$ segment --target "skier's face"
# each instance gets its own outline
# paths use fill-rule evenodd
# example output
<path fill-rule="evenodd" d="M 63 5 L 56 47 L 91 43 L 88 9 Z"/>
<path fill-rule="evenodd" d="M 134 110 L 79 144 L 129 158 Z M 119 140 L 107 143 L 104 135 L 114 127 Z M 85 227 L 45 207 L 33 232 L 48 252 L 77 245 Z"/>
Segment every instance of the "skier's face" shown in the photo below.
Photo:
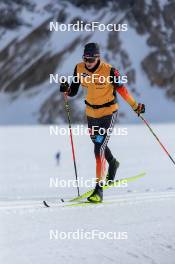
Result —
<path fill-rule="evenodd" d="M 84 62 L 87 68 L 90 69 L 94 68 L 96 65 L 99 59 L 99 57 L 97 57 L 92 59 L 90 58 L 84 58 Z"/>

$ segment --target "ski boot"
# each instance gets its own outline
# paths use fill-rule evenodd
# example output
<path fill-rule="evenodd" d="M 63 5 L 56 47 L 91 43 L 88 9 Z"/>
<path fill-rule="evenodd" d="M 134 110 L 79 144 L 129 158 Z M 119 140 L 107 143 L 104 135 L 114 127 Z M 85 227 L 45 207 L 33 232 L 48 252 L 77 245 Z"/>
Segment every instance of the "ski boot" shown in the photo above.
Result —
<path fill-rule="evenodd" d="M 103 201 L 103 187 L 97 183 L 95 188 L 93 192 L 87 199 L 89 202 L 95 203 L 99 203 Z"/>
<path fill-rule="evenodd" d="M 108 172 L 106 178 L 106 183 L 110 182 L 109 183 L 114 181 L 117 170 L 119 167 L 120 163 L 114 158 L 109 162 L 109 165 Z"/>

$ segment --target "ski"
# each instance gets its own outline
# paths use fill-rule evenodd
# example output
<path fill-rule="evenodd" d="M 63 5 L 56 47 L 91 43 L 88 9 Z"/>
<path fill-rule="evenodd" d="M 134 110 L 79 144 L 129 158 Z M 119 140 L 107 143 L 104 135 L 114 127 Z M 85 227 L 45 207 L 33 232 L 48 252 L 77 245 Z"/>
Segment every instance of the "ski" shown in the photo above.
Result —
<path fill-rule="evenodd" d="M 80 206 L 80 205 L 84 206 L 94 204 L 101 204 L 105 202 L 99 203 L 92 203 L 88 201 L 83 201 L 80 203 L 75 203 L 73 202 L 78 202 L 88 197 L 93 191 L 93 189 L 92 189 L 87 192 L 83 194 L 80 196 L 65 201 L 64 199 L 61 199 L 61 202 L 66 204 L 64 205 L 67 206 Z M 115 187 L 119 186 L 121 184 L 131 182 L 136 180 L 145 176 L 145 173 L 141 173 L 135 176 L 121 179 L 119 179 L 115 181 L 109 185 L 107 185 L 103 186 L 103 190 L 107 190 L 108 188 Z M 52 206 L 46 201 L 43 201 L 44 206 L 48 208 Z M 58 201 L 57 204 L 58 206 Z M 72 203 L 73 203 L 73 204 L 69 204 Z"/>
<path fill-rule="evenodd" d="M 144 177 L 145 173 L 141 173 L 135 176 L 121 179 L 115 181 L 109 185 L 105 185 L 103 186 L 103 190 L 105 190 L 112 187 L 116 187 L 121 184 L 131 182 L 140 178 Z M 92 188 L 90 191 L 89 189 L 89 191 L 85 193 L 80 196 L 78 196 L 74 198 L 67 201 L 68 202 L 80 201 L 81 200 L 86 198 L 92 194 L 93 190 Z"/>
<path fill-rule="evenodd" d="M 113 203 L 109 201 L 105 201 L 98 203 L 99 202 L 95 203 L 88 201 L 80 201 L 82 202 L 77 202 L 64 205 L 67 207 L 71 207 L 86 206 L 90 206 L 94 207 L 95 206 L 99 206 L 105 204 L 109 204 Z"/>
<path fill-rule="evenodd" d="M 44 199 L 43 203 L 45 207 L 50 207 L 50 206 Z"/>

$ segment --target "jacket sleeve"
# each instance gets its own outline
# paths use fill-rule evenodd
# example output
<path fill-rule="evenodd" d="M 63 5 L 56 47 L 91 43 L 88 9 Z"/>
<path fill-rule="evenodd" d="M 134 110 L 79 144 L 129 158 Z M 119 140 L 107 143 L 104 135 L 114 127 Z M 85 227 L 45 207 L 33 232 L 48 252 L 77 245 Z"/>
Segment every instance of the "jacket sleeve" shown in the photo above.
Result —
<path fill-rule="evenodd" d="M 75 76 L 77 76 L 77 65 L 74 70 L 73 78 L 76 77 L 76 81 L 77 82 L 73 81 L 72 82 L 68 91 L 68 96 L 72 97 L 76 95 L 78 92 L 80 84 L 80 81 L 77 81 L 78 78 Z"/>
<path fill-rule="evenodd" d="M 114 88 L 122 97 L 133 109 L 133 110 L 137 109 L 138 105 L 136 101 L 133 97 L 129 92 L 128 90 L 119 79 L 120 74 L 118 70 L 114 68 L 111 68 L 111 74 L 110 74 L 113 81 Z"/>

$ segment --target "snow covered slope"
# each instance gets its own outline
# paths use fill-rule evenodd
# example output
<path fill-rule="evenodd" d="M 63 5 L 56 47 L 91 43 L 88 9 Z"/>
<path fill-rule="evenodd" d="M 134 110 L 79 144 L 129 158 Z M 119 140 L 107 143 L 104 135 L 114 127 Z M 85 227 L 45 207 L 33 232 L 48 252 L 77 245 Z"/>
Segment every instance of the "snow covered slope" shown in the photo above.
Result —
<path fill-rule="evenodd" d="M 59 188 L 49 187 L 49 181 L 50 177 L 67 180 L 74 179 L 74 173 L 68 136 L 58 136 L 50 135 L 48 126 L 28 127 L 2 127 L 0 131 L 1 146 L 0 167 L 0 263 L 11 264 L 26 264 L 41 263 L 45 264 L 68 263 L 89 263 L 94 264 L 98 262 L 106 264 L 110 263 L 129 264 L 173 264 L 175 257 L 175 234 L 174 225 L 175 187 L 174 166 L 152 137 L 146 127 L 139 125 L 127 125 L 128 136 L 112 136 L 109 144 L 116 157 L 120 160 L 121 166 L 118 172 L 118 177 L 122 178 L 135 175 L 143 171 L 147 172 L 145 177 L 129 184 L 127 188 L 110 189 L 105 192 L 103 204 L 98 205 L 70 207 L 60 202 L 60 198 L 75 197 L 77 188 Z M 94 177 L 95 167 L 92 144 L 88 136 L 74 136 L 79 177 L 83 177 L 84 180 Z M 50 232 L 84 232 L 105 232 L 115 232 L 119 235 L 126 234 L 125 239 L 119 239 L 113 240 L 96 238 L 92 240 L 84 239 L 67 239 L 61 240 L 54 238 L 50 239 Z M 153 125 L 154 129 L 174 157 L 174 125 Z M 42 203 L 42 199 L 55 199 L 58 206 L 46 209 Z M 55 158 L 57 151 L 61 151 L 60 164 L 57 165 Z M 81 187 L 81 193 L 87 189 Z"/>
<path fill-rule="evenodd" d="M 91 41 L 99 42 L 102 56 L 110 63 L 119 69 L 122 74 L 128 74 L 128 87 L 137 100 L 145 103 L 149 119 L 153 122 L 174 122 L 174 72 L 175 68 L 174 59 L 174 31 L 173 14 L 174 6 L 173 1 L 135 1 L 133 8 L 128 8 L 129 1 L 121 1 L 100 5 L 99 1 L 86 1 L 65 1 L 49 0 L 39 1 L 33 0 L 27 4 L 27 0 L 20 3 L 15 0 L 12 6 L 4 1 L 0 4 L 0 8 L 5 13 L 14 11 L 14 16 L 19 17 L 18 26 L 10 29 L 8 24 L 0 29 L 1 40 L 0 51 L 0 67 L 1 71 L 0 90 L 0 125 L 17 124 L 56 123 L 60 124 L 66 120 L 63 108 L 62 98 L 58 90 L 58 84 L 49 84 L 49 73 L 71 75 L 76 64 L 81 61 L 84 44 Z M 128 23 L 128 31 L 115 33 L 105 31 L 85 32 L 52 32 L 48 31 L 50 21 L 58 21 L 66 24 L 81 21 L 87 22 L 98 21 L 105 24 L 112 23 Z M 73 114 L 72 118 L 75 123 L 84 121 L 83 113 L 84 109 L 82 92 L 72 103 Z M 120 122 L 139 122 L 129 110 L 128 106 L 119 98 L 121 106 Z"/>

